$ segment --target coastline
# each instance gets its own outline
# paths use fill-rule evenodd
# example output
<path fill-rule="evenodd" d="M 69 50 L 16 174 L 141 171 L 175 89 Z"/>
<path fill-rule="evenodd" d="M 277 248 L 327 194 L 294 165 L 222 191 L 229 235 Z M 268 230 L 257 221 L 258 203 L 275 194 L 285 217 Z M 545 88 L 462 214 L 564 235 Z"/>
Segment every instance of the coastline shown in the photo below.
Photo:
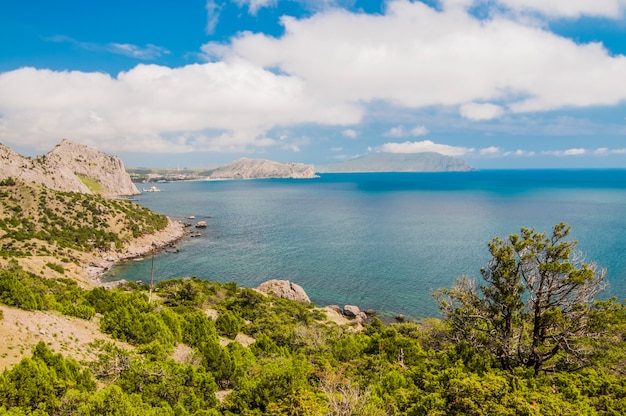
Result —
<path fill-rule="evenodd" d="M 171 246 L 185 237 L 188 233 L 185 225 L 181 222 L 171 220 L 168 216 L 168 225 L 163 229 L 155 233 L 141 236 L 126 244 L 123 249 L 112 252 L 94 253 L 91 257 L 87 259 L 83 268 L 90 282 L 97 286 L 106 286 L 107 284 L 101 280 L 102 275 L 116 264 L 122 261 L 144 256 L 153 252 L 157 252 Z"/>

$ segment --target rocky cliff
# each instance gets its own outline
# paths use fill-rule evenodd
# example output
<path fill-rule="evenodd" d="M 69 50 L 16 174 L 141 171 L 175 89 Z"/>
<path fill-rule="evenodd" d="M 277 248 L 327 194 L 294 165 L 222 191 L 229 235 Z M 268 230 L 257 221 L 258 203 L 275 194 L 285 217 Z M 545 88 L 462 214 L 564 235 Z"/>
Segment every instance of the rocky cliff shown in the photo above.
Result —
<path fill-rule="evenodd" d="M 297 179 L 306 178 L 316 178 L 315 169 L 313 165 L 307 165 L 300 163 L 283 163 L 260 159 L 253 159 L 241 158 L 232 163 L 207 172 L 211 179 L 250 179 L 273 178 L 293 178 Z"/>
<path fill-rule="evenodd" d="M 10 177 L 24 181 L 39 184 L 53 190 L 86 193 L 97 193 L 106 196 L 133 195 L 139 192 L 124 169 L 124 165 L 118 157 L 106 154 L 83 145 L 64 140 L 57 147 L 47 154 L 34 159 L 22 156 L 5 146 L 0 144 L 0 179 Z"/>
<path fill-rule="evenodd" d="M 75 143 L 64 139 L 61 144 L 57 145 L 53 150 L 43 157 L 47 165 L 56 170 L 68 169 L 87 182 L 95 181 L 99 189 L 93 190 L 106 196 L 127 195 L 132 195 L 140 193 L 126 171 L 123 163 L 119 157 L 106 154 L 81 144 Z"/>

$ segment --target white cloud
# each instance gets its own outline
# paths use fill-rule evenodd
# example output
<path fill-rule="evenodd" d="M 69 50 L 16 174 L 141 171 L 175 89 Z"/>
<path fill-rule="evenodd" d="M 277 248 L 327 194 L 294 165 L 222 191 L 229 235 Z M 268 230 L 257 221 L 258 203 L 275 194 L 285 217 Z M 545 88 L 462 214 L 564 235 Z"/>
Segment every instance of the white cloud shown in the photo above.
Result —
<path fill-rule="evenodd" d="M 0 74 L 0 109 L 4 122 L 0 129 L 3 142 L 48 149 L 65 137 L 88 144 L 107 145 L 109 150 L 175 152 L 199 150 L 226 151 L 240 151 L 250 146 L 263 146 L 268 143 L 263 134 L 276 126 L 312 122 L 339 125 L 354 124 L 360 120 L 361 109 L 347 103 L 324 101 L 309 93 L 304 83 L 298 78 L 278 75 L 243 62 L 239 61 L 230 63 L 223 62 L 194 65 L 173 69 L 155 65 L 140 65 L 114 78 L 102 73 L 62 72 L 25 68 Z"/>
<path fill-rule="evenodd" d="M 422 136 L 428 134 L 428 129 L 423 126 L 415 126 L 408 133 L 403 125 L 400 125 L 393 127 L 382 134 L 386 137 L 391 137 L 398 138 L 405 137 L 409 135 L 415 137 Z"/>
<path fill-rule="evenodd" d="M 209 43 L 201 48 L 212 62 L 176 68 L 142 64 L 115 77 L 99 73 L 61 72 L 29 68 L 0 73 L 0 136 L 3 142 L 48 149 L 62 137 L 103 145 L 115 151 L 230 151 L 283 144 L 265 137 L 271 129 L 302 123 L 357 127 L 365 114 L 379 102 L 394 108 L 456 107 L 465 118 L 476 121 L 492 119 L 506 113 L 538 112 L 564 108 L 609 105 L 626 102 L 626 55 L 611 55 L 600 43 L 580 44 L 550 32 L 547 27 L 528 23 L 505 14 L 493 13 L 489 19 L 479 19 L 467 13 L 468 0 L 448 0 L 442 11 L 418 1 L 389 0 L 383 14 L 352 13 L 331 7 L 302 19 L 282 17 L 285 33 L 279 37 L 244 32 L 225 44 Z M 502 0 L 498 2 L 518 11 L 532 10 L 564 16 L 592 15 L 614 17 L 617 9 L 623 11 L 625 0 Z M 142 47 L 123 43 L 100 46 L 76 41 L 63 36 L 49 39 L 146 59 L 168 51 L 153 45 Z M 260 8 L 274 6 L 277 0 L 235 0 L 255 14 Z M 206 0 L 207 32 L 220 12 L 214 0 Z M 428 131 L 420 125 L 408 131 L 399 125 L 390 137 L 418 136 Z M 358 134 L 351 127 L 342 133 L 348 138 Z M 395 145 L 411 149 L 423 141 Z M 342 0 L 325 0 L 323 5 L 343 4 Z M 476 0 L 490 7 L 497 2 Z M 313 4 L 314 0 L 301 0 L 302 4 Z"/>
<path fill-rule="evenodd" d="M 503 114 L 504 110 L 500 106 L 488 103 L 468 103 L 460 106 L 460 113 L 463 117 L 468 119 L 477 121 L 484 120 L 490 120 L 498 117 Z"/>
<path fill-rule="evenodd" d="M 613 18 L 617 18 L 621 17 L 626 4 L 625 0 L 499 0 L 500 3 L 519 11 L 536 11 L 549 16 L 558 17 L 558 16 L 573 18 L 578 17 L 583 15 Z"/>
<path fill-rule="evenodd" d="M 260 8 L 267 7 L 275 6 L 278 0 L 234 0 L 240 7 L 247 6 L 249 10 L 250 14 L 255 15 Z"/>
<path fill-rule="evenodd" d="M 343 151 L 343 147 L 331 147 L 331 152 L 339 152 Z"/>
<path fill-rule="evenodd" d="M 582 155 L 586 153 L 586 149 L 580 148 L 571 148 L 573 149 L 568 149 L 564 151 L 564 155 L 569 156 L 571 156 Z"/>
<path fill-rule="evenodd" d="M 614 149 L 610 149 L 605 147 L 603 148 L 599 148 L 593 151 L 593 155 L 598 156 L 622 155 L 626 154 L 626 148 Z"/>
<path fill-rule="evenodd" d="M 578 156 L 583 155 L 587 153 L 587 150 L 583 148 L 573 148 L 565 150 L 547 151 L 543 151 L 542 154 L 544 155 L 559 156 L 557 157 L 566 156 Z"/>
<path fill-rule="evenodd" d="M 397 126 L 391 128 L 383 134 L 384 136 L 388 137 L 392 137 L 399 138 L 404 136 L 404 130 L 403 126 Z"/>
<path fill-rule="evenodd" d="M 222 6 L 217 4 L 214 0 L 207 0 L 205 5 L 205 9 L 207 13 L 207 23 L 205 29 L 205 34 L 213 34 L 217 25 L 218 24 Z"/>
<path fill-rule="evenodd" d="M 356 130 L 352 129 L 346 129 L 342 131 L 342 135 L 345 137 L 354 139 L 354 138 L 358 137 L 358 133 Z"/>
<path fill-rule="evenodd" d="M 379 152 L 392 153 L 412 153 L 435 152 L 449 156 L 461 156 L 475 151 L 475 149 L 462 147 L 453 146 L 435 143 L 429 140 L 425 140 L 423 141 L 415 142 L 393 143 L 386 143 L 375 149 Z"/>
<path fill-rule="evenodd" d="M 101 52 L 106 52 L 123 55 L 142 60 L 153 60 L 163 55 L 167 55 L 171 52 L 164 48 L 152 44 L 148 44 L 143 47 L 137 45 L 125 43 L 117 43 L 99 44 L 91 42 L 82 42 L 68 36 L 62 35 L 57 35 L 51 37 L 45 38 L 46 41 L 58 43 L 69 43 L 78 48 L 90 51 Z"/>
<path fill-rule="evenodd" d="M 475 119 L 493 118 L 506 109 L 515 112 L 535 112 L 575 106 L 612 105 L 626 99 L 626 56 L 612 56 L 599 44 L 578 44 L 538 26 L 510 19 L 504 15 L 496 15 L 487 20 L 480 20 L 457 8 L 440 12 L 420 2 L 389 1 L 384 15 L 352 14 L 344 10 L 331 10 L 300 20 L 284 16 L 285 35 L 279 38 L 249 33 L 240 34 L 224 52 L 223 58 L 241 57 L 263 67 L 276 67 L 303 80 L 315 93 L 328 99 L 367 103 L 376 100 L 387 101 L 401 107 L 416 108 L 441 105 L 459 105 L 478 102 L 499 102 L 501 107 L 474 104 L 465 108 L 466 115 Z"/>
<path fill-rule="evenodd" d="M 484 155 L 497 155 L 501 153 L 501 149 L 499 147 L 493 146 L 489 146 L 491 147 L 484 148 L 479 150 L 479 154 Z"/>
<path fill-rule="evenodd" d="M 171 53 L 166 49 L 155 45 L 149 44 L 144 47 L 140 47 L 132 44 L 127 44 L 111 43 L 108 47 L 109 51 L 118 54 L 124 55 L 143 60 L 152 60 L 166 54 Z"/>
<path fill-rule="evenodd" d="M 416 126 L 412 129 L 411 130 L 411 136 L 412 136 L 416 137 L 426 135 L 429 133 L 428 129 L 424 126 Z"/>

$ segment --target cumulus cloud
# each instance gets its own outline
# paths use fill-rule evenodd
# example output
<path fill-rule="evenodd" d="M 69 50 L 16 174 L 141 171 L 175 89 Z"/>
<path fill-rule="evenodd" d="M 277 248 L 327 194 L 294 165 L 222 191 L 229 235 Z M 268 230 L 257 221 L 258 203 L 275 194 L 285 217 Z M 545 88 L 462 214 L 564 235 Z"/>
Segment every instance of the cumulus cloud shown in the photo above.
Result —
<path fill-rule="evenodd" d="M 384 15 L 355 14 L 336 9 L 317 14 L 305 19 L 282 18 L 286 33 L 279 38 L 245 32 L 233 40 L 222 57 L 238 56 L 263 67 L 276 67 L 303 80 L 317 93 L 330 98 L 365 103 L 377 100 L 383 100 L 402 107 L 417 108 L 441 105 L 464 105 L 477 102 L 499 102 L 501 109 L 492 104 L 464 106 L 467 115 L 479 120 L 497 116 L 504 110 L 518 112 L 544 111 L 566 107 L 616 104 L 626 98 L 626 57 L 610 55 L 600 43 L 580 44 L 539 27 L 498 14 L 487 20 L 481 20 L 458 8 L 438 11 L 421 2 L 389 1 Z"/>
<path fill-rule="evenodd" d="M 114 150 L 190 151 L 195 150 L 229 151 L 281 145 L 266 134 L 275 127 L 306 123 L 342 126 L 356 126 L 374 105 L 381 102 L 392 107 L 414 109 L 433 107 L 458 108 L 461 115 L 471 121 L 489 120 L 505 114 L 548 111 L 555 109 L 618 104 L 626 101 L 626 56 L 610 54 L 600 43 L 580 44 L 506 13 L 493 13 L 489 19 L 480 19 L 467 12 L 467 7 L 481 3 L 562 16 L 590 15 L 612 17 L 624 9 L 625 0 L 510 0 L 488 1 L 448 0 L 440 10 L 419 1 L 389 0 L 382 14 L 355 13 L 331 7 L 302 19 L 283 16 L 284 34 L 278 37 L 248 32 L 240 33 L 228 43 L 209 43 L 201 48 L 210 62 L 175 68 L 144 64 L 113 77 L 102 73 L 63 72 L 26 68 L 0 74 L 0 134 L 4 142 L 48 148 L 62 137 L 107 143 Z M 154 45 L 140 46 L 120 43 L 107 45 L 109 52 L 122 53 L 143 60 L 168 52 Z M 255 14 L 260 8 L 273 6 L 277 0 L 235 0 Z M 419 136 L 428 132 L 420 126 L 407 131 L 401 125 L 388 132 L 391 137 Z M 220 12 L 216 1 L 206 0 L 207 32 Z M 416 149 L 431 141 L 384 144 L 396 149 Z M 85 48 L 100 47 L 59 36 L 54 41 L 72 41 Z M 346 138 L 357 133 L 353 129 L 344 130 Z M 342 4 L 341 0 L 326 0 L 323 4 Z"/>
<path fill-rule="evenodd" d="M 463 117 L 468 119 L 477 121 L 484 120 L 490 120 L 498 117 L 503 114 L 504 110 L 500 106 L 488 103 L 468 103 L 460 106 L 460 113 Z"/>
<path fill-rule="evenodd" d="M 415 137 L 427 135 L 429 133 L 428 129 L 424 126 L 416 126 L 412 129 L 411 130 L 411 136 L 413 136 Z"/>
<path fill-rule="evenodd" d="M 475 151 L 475 149 L 435 143 L 429 140 L 425 140 L 417 142 L 391 143 L 386 143 L 375 149 L 379 152 L 392 153 L 412 153 L 435 152 L 449 156 L 461 156 Z"/>
<path fill-rule="evenodd" d="M 304 83 L 295 77 L 281 76 L 243 62 L 199 64 L 173 69 L 155 65 L 140 65 L 127 72 L 120 73 L 116 78 L 100 73 L 64 72 L 26 68 L 0 74 L 0 109 L 4 122 L 0 127 L 0 132 L 5 142 L 48 149 L 61 138 L 79 139 L 86 143 L 98 143 L 106 138 L 106 145 L 115 150 L 180 152 L 193 150 L 240 151 L 250 146 L 262 146 L 271 144 L 263 134 L 276 126 L 312 122 L 340 125 L 353 124 L 361 118 L 361 110 L 349 104 L 323 101 L 308 92 Z"/>
<path fill-rule="evenodd" d="M 493 146 L 491 146 L 486 148 L 480 149 L 479 154 L 484 155 L 491 155 L 489 156 L 497 155 L 501 153 L 501 149 L 499 147 Z"/>

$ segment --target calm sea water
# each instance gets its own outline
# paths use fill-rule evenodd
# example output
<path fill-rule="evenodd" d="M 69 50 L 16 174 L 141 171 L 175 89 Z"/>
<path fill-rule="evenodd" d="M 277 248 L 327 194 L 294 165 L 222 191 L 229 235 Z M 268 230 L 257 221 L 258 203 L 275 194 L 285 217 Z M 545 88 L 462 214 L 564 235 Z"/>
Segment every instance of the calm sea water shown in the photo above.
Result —
<path fill-rule="evenodd" d="M 297 180 L 209 181 L 159 184 L 163 192 L 139 195 L 137 202 L 176 220 L 192 215 L 209 223 L 201 238 L 190 238 L 178 244 L 179 252 L 155 257 L 155 279 L 190 276 L 223 282 L 233 281 L 243 287 L 254 287 L 268 279 L 287 279 L 303 286 L 316 305 L 351 304 L 375 309 L 385 317 L 401 313 L 414 318 L 439 315 L 431 294 L 437 288 L 451 286 L 457 277 L 463 275 L 480 278 L 479 270 L 490 260 L 487 244 L 493 237 L 518 233 L 522 226 L 549 232 L 552 226 L 562 221 L 569 223 L 587 261 L 593 261 L 606 268 L 610 287 L 606 294 L 626 298 L 626 170 L 492 170 L 454 173 L 400 173 L 322 174 L 318 180 Z M 150 259 L 126 262 L 112 269 L 109 278 L 150 281 Z"/>

